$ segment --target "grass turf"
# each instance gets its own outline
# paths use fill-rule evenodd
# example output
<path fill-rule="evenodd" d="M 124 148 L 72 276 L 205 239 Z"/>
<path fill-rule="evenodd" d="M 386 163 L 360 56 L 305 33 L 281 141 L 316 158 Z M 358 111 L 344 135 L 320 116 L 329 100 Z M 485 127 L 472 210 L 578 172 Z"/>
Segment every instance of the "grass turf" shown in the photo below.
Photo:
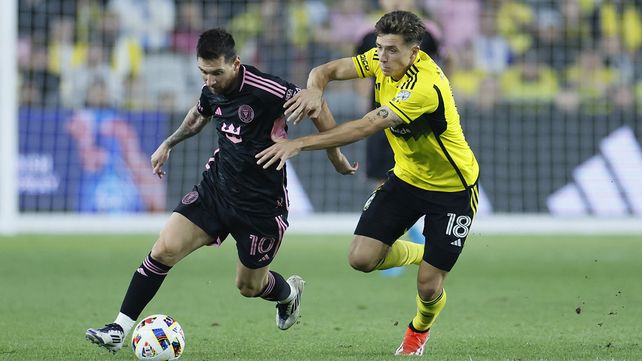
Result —
<path fill-rule="evenodd" d="M 447 282 L 448 304 L 436 324 L 424 358 L 434 360 L 638 360 L 642 357 L 640 325 L 642 318 L 642 237 L 498 236 L 474 234 L 468 238 L 465 250 Z M 221 248 L 202 248 L 174 268 L 156 297 L 142 314 L 165 313 L 174 316 L 185 329 L 187 342 L 185 360 L 390 360 L 414 311 L 415 279 L 416 267 L 408 268 L 400 277 L 384 277 L 376 273 L 364 274 L 349 269 L 346 258 L 350 236 L 290 236 L 286 239 L 272 268 L 285 276 L 295 273 L 302 275 L 307 282 L 302 304 L 302 317 L 297 325 L 285 332 L 275 329 L 273 304 L 257 299 L 244 299 L 233 286 L 236 255 L 233 239 L 228 239 Z M 128 347 L 113 356 L 84 340 L 84 329 L 111 322 L 116 314 L 132 273 L 138 266 L 154 240 L 153 236 L 19 236 L 0 239 L 0 360 L 135 360 Z"/>

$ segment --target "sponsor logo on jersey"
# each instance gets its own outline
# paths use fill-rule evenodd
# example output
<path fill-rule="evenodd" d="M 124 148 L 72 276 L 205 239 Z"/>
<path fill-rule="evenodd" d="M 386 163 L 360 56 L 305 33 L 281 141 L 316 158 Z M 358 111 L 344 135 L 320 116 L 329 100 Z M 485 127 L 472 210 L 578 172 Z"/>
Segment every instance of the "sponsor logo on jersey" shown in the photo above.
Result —
<path fill-rule="evenodd" d="M 411 134 L 412 132 L 410 129 L 404 126 L 398 126 L 396 127 L 390 127 L 390 130 L 393 134 L 398 135 L 402 135 L 400 136 Z"/>
<path fill-rule="evenodd" d="M 369 66 L 366 55 L 364 54 L 360 54 L 359 57 L 359 61 L 362 63 L 363 67 L 366 71 L 370 71 Z"/>

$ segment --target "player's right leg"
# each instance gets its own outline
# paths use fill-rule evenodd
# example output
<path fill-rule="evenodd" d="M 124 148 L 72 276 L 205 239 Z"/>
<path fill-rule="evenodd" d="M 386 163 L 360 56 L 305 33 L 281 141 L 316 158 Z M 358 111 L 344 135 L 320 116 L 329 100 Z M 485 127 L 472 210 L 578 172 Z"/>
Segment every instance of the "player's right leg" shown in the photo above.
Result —
<path fill-rule="evenodd" d="M 204 245 L 212 243 L 212 237 L 183 215 L 175 212 L 170 217 L 151 251 L 134 273 L 121 306 L 120 312 L 114 322 L 101 328 L 91 328 L 86 331 L 86 339 L 112 352 L 117 352 L 122 347 L 124 339 L 145 307 L 152 299 L 162 284 L 169 270 L 184 257 Z"/>
<path fill-rule="evenodd" d="M 383 270 L 413 264 L 420 265 L 424 254 L 424 245 L 398 239 L 422 216 L 420 205 L 417 205 L 417 200 L 412 191 L 408 189 L 408 185 L 403 184 L 392 174 L 385 183 L 371 194 L 365 205 L 355 232 L 349 256 L 350 265 L 355 269 L 365 272 L 376 270 Z"/>

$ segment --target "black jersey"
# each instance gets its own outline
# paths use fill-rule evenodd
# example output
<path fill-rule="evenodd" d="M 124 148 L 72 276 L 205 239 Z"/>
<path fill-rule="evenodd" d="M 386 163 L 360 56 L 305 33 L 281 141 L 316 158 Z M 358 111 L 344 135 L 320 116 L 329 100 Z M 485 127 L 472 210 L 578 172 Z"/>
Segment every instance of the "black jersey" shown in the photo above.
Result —
<path fill-rule="evenodd" d="M 203 116 L 211 116 L 218 133 L 218 148 L 208 162 L 207 169 L 203 174 L 212 194 L 237 208 L 249 213 L 271 216 L 287 212 L 289 203 L 287 194 L 286 168 L 276 171 L 276 164 L 265 170 L 258 164 L 254 155 L 275 143 L 274 139 L 287 137 L 287 128 L 284 116 L 283 104 L 300 90 L 297 86 L 272 75 L 264 73 L 249 65 L 241 65 L 240 72 L 241 81 L 237 89 L 226 95 L 213 94 L 204 84 L 197 109 Z"/>

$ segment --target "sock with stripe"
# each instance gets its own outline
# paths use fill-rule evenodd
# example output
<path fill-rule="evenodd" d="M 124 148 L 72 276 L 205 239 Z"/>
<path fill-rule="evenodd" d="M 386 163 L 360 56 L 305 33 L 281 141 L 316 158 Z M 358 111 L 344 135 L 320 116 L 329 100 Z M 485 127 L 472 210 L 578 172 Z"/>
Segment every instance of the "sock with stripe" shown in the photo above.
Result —
<path fill-rule="evenodd" d="M 412 328 L 417 331 L 421 332 L 429 330 L 444 307 L 447 299 L 445 289 L 443 289 L 441 295 L 430 301 L 423 301 L 419 295 L 416 296 L 417 312 L 411 323 Z"/>
<path fill-rule="evenodd" d="M 269 271 L 268 276 L 268 282 L 267 284 L 259 296 L 264 299 L 270 301 L 276 301 L 280 303 L 286 303 L 293 299 L 295 295 L 296 290 L 291 287 L 290 286 L 283 277 L 283 276 L 278 273 L 273 271 Z"/>
<path fill-rule="evenodd" d="M 150 252 L 132 277 L 127 291 L 122 303 L 119 316 L 116 321 L 125 331 L 126 325 L 130 328 L 146 306 L 153 298 L 160 287 L 171 267 L 163 264 L 153 259 Z M 131 326 L 129 322 L 124 316 L 131 320 Z"/>
<path fill-rule="evenodd" d="M 382 261 L 374 268 L 377 270 L 383 270 L 395 267 L 413 264 L 419 265 L 423 259 L 424 249 L 424 245 L 402 240 L 397 240 L 391 247 L 389 251 Z"/>

